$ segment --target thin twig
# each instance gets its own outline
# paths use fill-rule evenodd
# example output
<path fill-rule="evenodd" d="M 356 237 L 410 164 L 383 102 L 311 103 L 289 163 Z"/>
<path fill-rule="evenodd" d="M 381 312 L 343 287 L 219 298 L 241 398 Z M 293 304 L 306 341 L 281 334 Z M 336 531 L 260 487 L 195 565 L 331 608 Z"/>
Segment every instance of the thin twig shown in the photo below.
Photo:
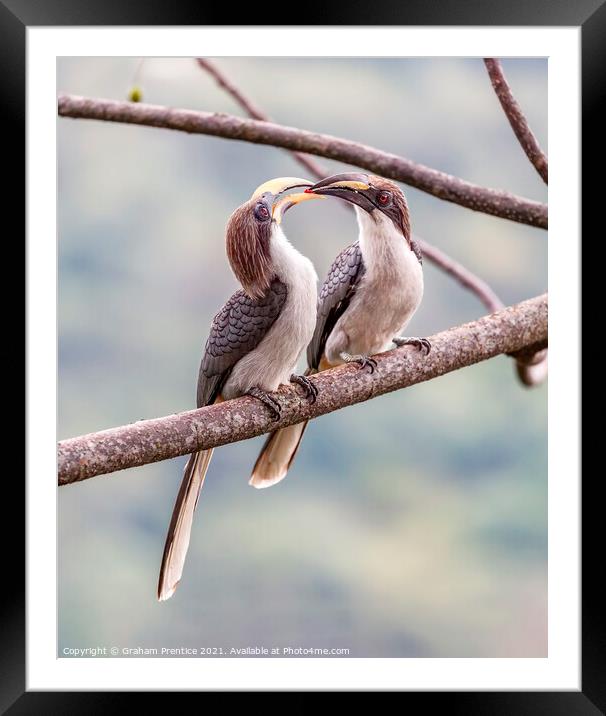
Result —
<path fill-rule="evenodd" d="M 208 59 L 204 58 L 196 58 L 198 65 L 213 77 L 219 86 L 223 88 L 244 110 L 251 118 L 263 121 L 271 121 L 270 117 L 262 111 L 219 69 L 215 63 Z M 297 162 L 313 175 L 320 179 L 325 177 L 327 173 L 323 168 L 310 157 L 300 152 L 290 151 L 291 154 Z"/>
<path fill-rule="evenodd" d="M 473 210 L 542 228 L 547 228 L 547 206 L 543 204 L 499 190 L 482 187 L 395 155 L 352 141 L 277 124 L 223 114 L 170 108 L 161 106 L 65 95 L 58 98 L 58 111 L 61 116 L 141 125 L 215 136 L 284 148 L 337 160 L 366 169 L 382 176 L 403 182 L 444 200 L 461 205 Z"/>
<path fill-rule="evenodd" d="M 451 276 L 463 286 L 475 294 L 490 312 L 495 312 L 503 308 L 504 304 L 494 291 L 486 282 L 464 266 L 436 247 L 417 237 L 414 238 L 420 246 L 424 258 L 426 257 L 442 270 Z"/>
<path fill-rule="evenodd" d="M 501 63 L 498 59 L 485 57 L 484 61 L 494 90 L 517 138 L 527 156 L 545 183 L 548 184 L 548 161 L 528 123 L 526 118 L 514 96 L 504 74 Z"/>
<path fill-rule="evenodd" d="M 232 97 L 246 112 L 252 118 L 265 121 L 270 121 L 270 117 L 267 115 L 258 107 L 219 69 L 215 63 L 208 59 L 199 57 L 195 59 L 199 66 L 214 78 L 219 86 L 226 90 Z"/>
<path fill-rule="evenodd" d="M 546 348 L 538 351 L 523 351 L 521 356 L 519 352 L 512 356 L 516 361 L 516 372 L 521 382 L 528 387 L 534 387 L 544 382 L 548 374 L 548 351 Z M 530 352 L 529 358 L 525 355 Z"/>
<path fill-rule="evenodd" d="M 319 391 L 316 403 L 310 404 L 293 385 L 280 390 L 281 420 L 273 422 L 265 407 L 253 398 L 245 397 L 167 417 L 142 421 L 129 425 L 62 441 L 58 446 L 58 481 L 61 486 L 98 475 L 171 458 L 200 450 L 246 439 L 368 400 L 374 397 L 432 379 L 450 372 L 504 354 L 528 349 L 535 352 L 547 346 L 548 299 L 544 294 L 467 324 L 452 328 L 431 337 L 432 350 L 426 357 L 410 345 L 377 355 L 377 369 L 372 375 L 356 366 L 345 365 L 316 374 L 313 379 Z"/>

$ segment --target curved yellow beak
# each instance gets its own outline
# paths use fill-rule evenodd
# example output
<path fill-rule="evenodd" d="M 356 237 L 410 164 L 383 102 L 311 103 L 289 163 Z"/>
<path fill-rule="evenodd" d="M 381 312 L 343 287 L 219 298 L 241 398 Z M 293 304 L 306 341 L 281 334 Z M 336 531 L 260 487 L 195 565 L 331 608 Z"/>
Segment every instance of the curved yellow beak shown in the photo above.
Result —
<path fill-rule="evenodd" d="M 272 208 L 272 218 L 276 223 L 280 224 L 284 213 L 293 206 L 304 201 L 316 199 L 325 199 L 326 197 L 310 193 L 295 193 L 284 197 L 275 202 Z"/>
<path fill-rule="evenodd" d="M 283 216 L 286 211 L 293 206 L 304 201 L 315 199 L 323 199 L 326 197 L 316 194 L 303 192 L 291 194 L 286 196 L 280 196 L 287 191 L 294 188 L 304 187 L 308 188 L 314 185 L 313 183 L 305 179 L 294 177 L 280 177 L 268 181 L 259 186 L 251 196 L 251 200 L 256 199 L 267 193 L 273 195 L 272 212 L 272 218 L 276 223 L 280 224 Z"/>
<path fill-rule="evenodd" d="M 270 180 L 260 185 L 253 193 L 251 197 L 251 200 L 259 197 L 266 193 L 270 193 L 274 195 L 278 195 L 290 189 L 301 187 L 309 187 L 313 186 L 313 182 L 305 179 L 294 177 L 278 177 Z"/>

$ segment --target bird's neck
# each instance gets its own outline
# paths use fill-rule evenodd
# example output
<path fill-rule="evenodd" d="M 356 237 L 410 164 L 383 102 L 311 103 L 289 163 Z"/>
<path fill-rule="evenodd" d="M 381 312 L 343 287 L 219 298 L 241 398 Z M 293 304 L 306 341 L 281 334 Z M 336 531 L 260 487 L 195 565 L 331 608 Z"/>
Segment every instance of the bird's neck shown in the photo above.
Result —
<path fill-rule="evenodd" d="M 272 269 L 275 276 L 292 290 L 303 290 L 308 291 L 311 284 L 315 290 L 317 275 L 311 261 L 300 253 L 288 240 L 279 225 L 275 225 L 272 233 L 270 245 L 270 252 Z"/>
<path fill-rule="evenodd" d="M 365 211 L 355 206 L 359 229 L 359 243 L 368 279 L 387 280 L 406 271 L 411 261 L 418 262 L 409 241 L 395 225 L 391 219 L 379 212 L 374 212 L 375 216 L 371 216 Z"/>
<path fill-rule="evenodd" d="M 271 233 L 261 245 L 257 242 L 247 241 L 241 235 L 237 241 L 228 242 L 228 255 L 233 272 L 248 295 L 255 299 L 260 299 L 265 295 L 272 281 L 276 278 L 286 285 L 291 295 L 308 294 L 311 286 L 315 293 L 317 276 L 311 261 L 301 254 L 288 240 L 278 224 L 274 224 L 271 229 Z"/>
<path fill-rule="evenodd" d="M 254 231 L 227 232 L 226 241 L 226 250 L 231 269 L 244 290 L 252 299 L 261 299 L 266 293 L 274 276 L 270 250 L 270 236 L 260 236 Z"/>

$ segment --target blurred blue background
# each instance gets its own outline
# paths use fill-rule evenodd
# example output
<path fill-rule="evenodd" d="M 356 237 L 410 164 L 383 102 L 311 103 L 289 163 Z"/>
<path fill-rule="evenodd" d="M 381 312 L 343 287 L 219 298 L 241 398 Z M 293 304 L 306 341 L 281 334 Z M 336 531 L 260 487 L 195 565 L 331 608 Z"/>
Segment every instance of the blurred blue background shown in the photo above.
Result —
<path fill-rule="evenodd" d="M 159 605 L 154 596 L 160 559 L 184 458 L 100 477 L 59 489 L 59 655 L 65 647 L 278 646 L 346 647 L 352 656 L 482 657 L 547 655 L 547 387 L 526 390 L 515 380 L 512 360 L 501 358 L 324 417 L 312 423 L 290 475 L 276 488 L 258 492 L 246 484 L 263 438 L 217 449 L 198 508 L 184 579 L 172 600 Z M 126 125 L 59 118 L 59 439 L 193 408 L 199 360 L 212 316 L 237 286 L 224 256 L 224 226 L 229 215 L 264 179 L 305 173 L 285 151 L 240 142 Z M 216 63 L 278 122 L 362 141 L 479 183 L 546 202 L 547 190 L 521 150 L 495 96 L 481 59 L 285 59 L 221 58 Z M 406 187 L 414 230 L 487 279 L 508 305 L 547 289 L 547 240 L 543 231 L 473 212 Z M 242 112 L 191 59 L 146 59 L 137 78 L 146 102 L 213 111 Z M 291 241 L 315 262 L 321 278 L 338 250 L 356 237 L 354 218 L 335 201 L 306 204 L 288 214 L 285 227 Z M 58 91 L 125 100 L 137 69 L 138 58 L 62 58 L 58 63 Z M 407 332 L 425 336 L 486 313 L 476 298 L 425 261 L 425 299 Z M 542 146 L 547 148 L 547 60 L 504 60 L 507 77 Z M 344 165 L 321 160 L 329 170 L 343 170 Z"/>

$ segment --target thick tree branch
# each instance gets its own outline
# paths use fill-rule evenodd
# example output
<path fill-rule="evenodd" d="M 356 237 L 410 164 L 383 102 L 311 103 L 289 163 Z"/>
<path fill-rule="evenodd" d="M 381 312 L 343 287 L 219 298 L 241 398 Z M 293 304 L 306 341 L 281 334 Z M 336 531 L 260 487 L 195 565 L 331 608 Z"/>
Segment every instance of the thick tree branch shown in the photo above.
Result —
<path fill-rule="evenodd" d="M 492 85 L 510 124 L 521 146 L 529 159 L 546 184 L 548 183 L 548 161 L 528 123 L 526 118 L 512 92 L 504 74 L 501 63 L 498 59 L 486 58 L 484 60 Z"/>
<path fill-rule="evenodd" d="M 526 349 L 535 352 L 546 347 L 548 300 L 544 294 L 475 321 L 437 334 L 431 338 L 432 350 L 428 356 L 422 356 L 414 347 L 403 347 L 377 356 L 377 370 L 371 375 L 357 366 L 343 365 L 312 377 L 319 390 L 318 400 L 311 405 L 300 395 L 299 389 L 291 386 L 281 388 L 282 419 L 273 423 L 265 407 L 253 398 L 246 397 L 192 411 L 136 423 L 62 441 L 58 446 L 58 485 L 68 484 L 98 475 L 175 457 L 199 450 L 247 439 L 281 427 L 319 416 L 397 390 L 432 379 L 463 367 L 472 365 L 504 353 L 512 353 Z"/>
<path fill-rule="evenodd" d="M 445 200 L 485 213 L 542 228 L 547 228 L 547 206 L 543 204 L 502 191 L 478 186 L 458 178 L 392 154 L 348 140 L 267 122 L 222 114 L 171 108 L 153 105 L 65 95 L 60 95 L 58 102 L 59 115 L 68 117 L 136 124 L 215 136 L 284 148 L 341 161 L 407 184 Z"/>

